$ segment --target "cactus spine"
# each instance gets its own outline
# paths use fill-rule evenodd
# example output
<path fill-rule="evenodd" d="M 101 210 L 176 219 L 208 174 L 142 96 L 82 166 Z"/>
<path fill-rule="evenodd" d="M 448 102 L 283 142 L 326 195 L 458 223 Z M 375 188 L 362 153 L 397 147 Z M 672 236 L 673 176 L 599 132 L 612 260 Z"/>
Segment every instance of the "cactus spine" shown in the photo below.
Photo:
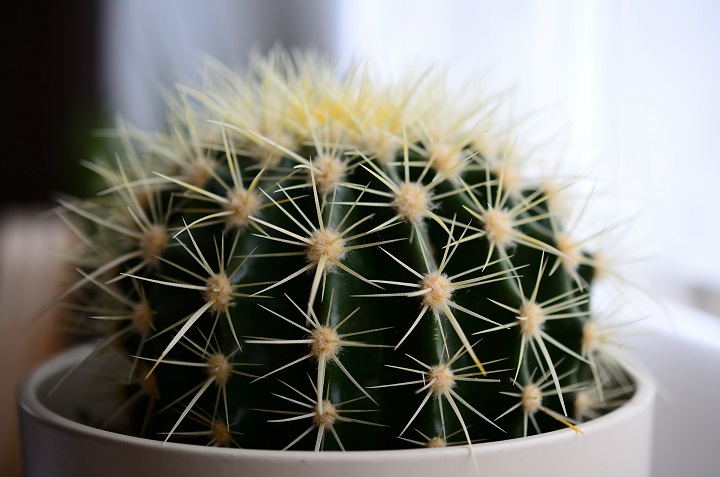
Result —
<path fill-rule="evenodd" d="M 429 80 L 382 88 L 358 67 L 339 79 L 334 67 L 314 57 L 276 52 L 255 60 L 244 78 L 210 62 L 203 90 L 181 87 L 169 104 L 169 133 L 146 135 L 122 126 L 117 130 L 121 146 L 113 157 L 88 164 L 108 185 L 95 199 L 62 201 L 64 212 L 87 219 L 93 232 L 83 234 L 83 277 L 70 291 L 83 290 L 96 322 L 109 330 L 98 351 L 113 347 L 126 350 L 130 385 L 124 387 L 138 424 L 130 431 L 161 439 L 214 445 L 283 449 L 378 449 L 444 445 L 510 438 L 566 427 L 581 433 L 578 422 L 588 414 L 587 395 L 628 396 L 627 381 L 593 341 L 598 334 L 591 322 L 590 291 L 596 260 L 564 235 L 561 217 L 553 211 L 554 192 L 522 178 L 505 146 L 493 152 L 487 132 L 494 103 L 456 104 L 446 101 L 441 84 Z"/>

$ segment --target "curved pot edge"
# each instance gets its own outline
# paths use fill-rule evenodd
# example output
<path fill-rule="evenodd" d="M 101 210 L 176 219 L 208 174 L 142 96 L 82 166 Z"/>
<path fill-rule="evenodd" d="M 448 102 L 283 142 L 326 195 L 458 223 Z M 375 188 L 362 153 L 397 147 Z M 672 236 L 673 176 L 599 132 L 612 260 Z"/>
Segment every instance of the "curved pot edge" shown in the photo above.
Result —
<path fill-rule="evenodd" d="M 124 435 L 91 427 L 61 416 L 49 409 L 38 395 L 38 389 L 43 382 L 63 371 L 89 353 L 92 347 L 85 346 L 68 350 L 35 369 L 18 388 L 17 399 L 22 422 L 30 419 L 37 424 L 51 428 L 53 433 L 68 433 L 80 440 L 90 440 L 96 445 L 136 449 L 142 448 L 149 452 L 162 452 L 190 458 L 203 455 L 222 461 L 238 461 L 271 462 L 275 465 L 285 464 L 290 466 L 314 462 L 347 466 L 352 462 L 366 467 L 377 462 L 405 462 L 409 460 L 424 466 L 439 460 L 460 458 L 465 461 L 470 454 L 474 455 L 476 461 L 484 461 L 488 456 L 525 455 L 529 460 L 534 451 L 544 452 L 552 447 L 565 448 L 568 454 L 579 443 L 585 447 L 592 445 L 593 438 L 603 438 L 613 426 L 620 424 L 626 434 L 629 427 L 640 435 L 651 436 L 651 419 L 656 387 L 654 381 L 643 367 L 632 360 L 630 369 L 637 383 L 637 389 L 632 399 L 622 407 L 596 419 L 582 424 L 584 435 L 579 436 L 569 428 L 529 437 L 496 442 L 474 444 L 470 453 L 467 445 L 440 449 L 420 449 L 344 452 L 331 452 L 285 451 L 217 448 L 178 443 L 167 443 Z M 639 459 L 648 461 L 638 465 L 640 469 L 649 469 L 649 441 L 641 450 Z M 647 422 L 647 430 L 638 429 L 638 425 L 625 426 L 629 422 Z M 607 456 L 607 449 L 595 453 Z M 28 450 L 23 448 L 24 460 L 29 461 L 25 456 Z M 618 475 L 611 472 L 603 475 Z M 242 474 L 221 474 L 226 475 L 246 475 Z M 296 469 L 293 475 L 299 475 Z M 35 474 L 25 474 L 31 477 Z"/>

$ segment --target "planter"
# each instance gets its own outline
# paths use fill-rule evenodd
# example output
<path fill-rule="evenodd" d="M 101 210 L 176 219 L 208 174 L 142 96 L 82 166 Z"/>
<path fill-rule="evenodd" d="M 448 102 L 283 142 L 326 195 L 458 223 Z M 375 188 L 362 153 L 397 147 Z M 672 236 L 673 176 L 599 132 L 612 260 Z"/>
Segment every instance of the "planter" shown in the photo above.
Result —
<path fill-rule="evenodd" d="M 168 475 L 236 476 L 353 476 L 370 475 L 374 477 L 405 475 L 421 476 L 501 476 L 505 477 L 581 476 L 643 477 L 649 475 L 652 431 L 652 416 L 655 388 L 645 371 L 634 372 L 638 383 L 636 394 L 625 406 L 582 426 L 583 436 L 568 429 L 526 438 L 473 445 L 476 468 L 467 446 L 441 449 L 423 449 L 398 451 L 330 452 L 271 451 L 215 448 L 162 442 L 131 437 L 102 430 L 78 423 L 78 419 L 99 421 L 116 407 L 97 370 L 87 370 L 76 373 L 48 398 L 48 392 L 67 369 L 88 353 L 89 348 L 79 348 L 64 353 L 36 370 L 19 390 L 19 402 L 25 476 L 30 477 L 71 476 L 76 477 L 100 475 L 104 477 L 123 476 L 138 477 Z"/>

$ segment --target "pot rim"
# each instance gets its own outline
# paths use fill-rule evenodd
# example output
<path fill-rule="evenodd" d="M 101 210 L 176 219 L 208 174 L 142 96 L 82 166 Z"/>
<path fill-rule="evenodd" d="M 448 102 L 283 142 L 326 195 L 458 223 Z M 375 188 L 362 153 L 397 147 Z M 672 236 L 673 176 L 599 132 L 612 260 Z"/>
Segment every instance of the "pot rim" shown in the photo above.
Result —
<path fill-rule="evenodd" d="M 224 448 L 174 442 L 165 442 L 122 434 L 89 426 L 64 417 L 47 407 L 37 393 L 44 382 L 64 371 L 91 352 L 93 345 L 81 345 L 65 351 L 35 368 L 18 387 L 17 402 L 20 411 L 56 429 L 62 429 L 73 434 L 125 447 L 134 446 L 167 451 L 216 456 L 251 457 L 296 460 L 300 459 L 327 460 L 347 459 L 366 460 L 381 458 L 394 460 L 412 458 L 421 455 L 428 457 L 428 453 L 443 454 L 448 457 L 455 455 L 468 455 L 469 446 L 476 456 L 501 452 L 519 451 L 538 445 L 549 445 L 584 437 L 569 428 L 526 437 L 464 445 L 451 446 L 443 448 L 429 448 L 351 451 L 328 451 L 318 452 L 298 450 L 287 450 L 283 451 L 262 449 Z M 630 419 L 652 406 L 656 392 L 656 384 L 647 369 L 636 361 L 623 356 L 622 360 L 626 369 L 636 381 L 636 390 L 632 398 L 622 406 L 604 415 L 581 424 L 581 429 L 584 434 L 596 433 Z"/>

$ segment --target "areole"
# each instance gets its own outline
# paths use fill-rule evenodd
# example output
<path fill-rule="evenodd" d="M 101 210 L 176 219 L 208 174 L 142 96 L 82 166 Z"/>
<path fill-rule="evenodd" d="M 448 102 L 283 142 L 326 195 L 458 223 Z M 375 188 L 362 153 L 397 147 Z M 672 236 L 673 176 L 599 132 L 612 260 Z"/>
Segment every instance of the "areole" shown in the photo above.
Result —
<path fill-rule="evenodd" d="M 142 439 L 106 431 L 82 424 L 71 418 L 98 422 L 116 409 L 116 404 L 108 399 L 108 389 L 97 369 L 85 369 L 72 375 L 52 395 L 47 394 L 66 372 L 91 350 L 87 346 L 68 351 L 38 368 L 24 383 L 18 395 L 22 436 L 24 475 L 28 477 L 81 477 L 99 475 L 105 477 L 126 476 L 139 477 L 167 475 L 229 477 L 264 476 L 284 477 L 353 476 L 371 476 L 376 477 L 410 475 L 414 477 L 461 476 L 501 476 L 506 477 L 587 476 L 640 477 L 649 476 L 655 385 L 645 371 L 633 363 L 631 372 L 637 383 L 635 394 L 625 405 L 601 417 L 581 425 L 582 435 L 567 429 L 529 437 L 473 445 L 471 452 L 467 446 L 432 449 L 343 452 L 276 451 L 215 448 Z"/>

